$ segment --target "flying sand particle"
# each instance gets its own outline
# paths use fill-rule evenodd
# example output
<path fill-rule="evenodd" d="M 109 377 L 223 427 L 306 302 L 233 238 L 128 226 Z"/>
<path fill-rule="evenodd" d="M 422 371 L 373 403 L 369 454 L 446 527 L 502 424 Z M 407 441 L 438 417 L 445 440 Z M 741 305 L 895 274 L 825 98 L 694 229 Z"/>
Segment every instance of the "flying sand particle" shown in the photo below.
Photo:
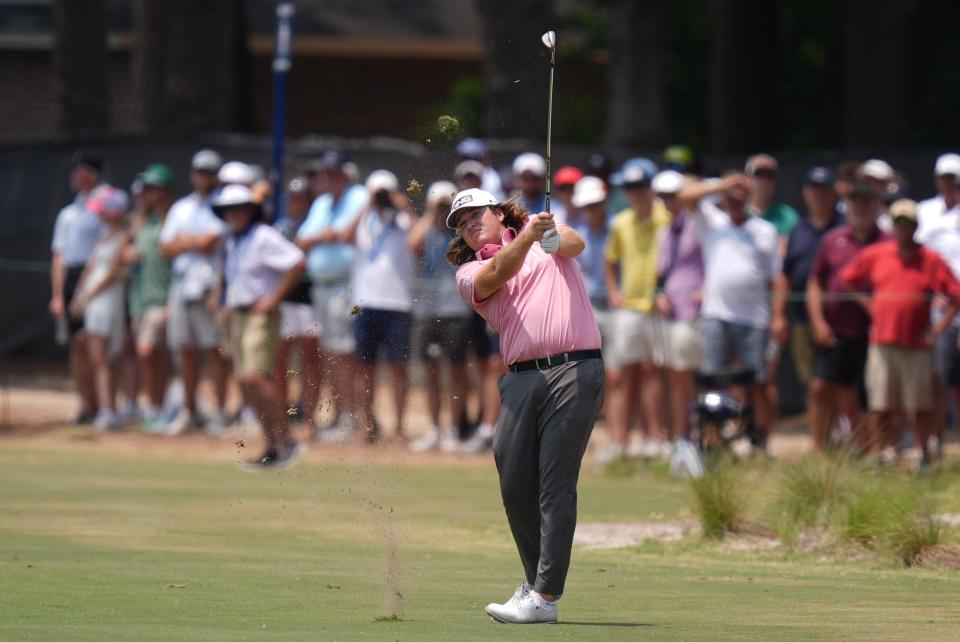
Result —
<path fill-rule="evenodd" d="M 407 186 L 407 191 L 410 195 L 415 197 L 420 195 L 423 190 L 423 184 L 415 179 L 411 179 Z"/>

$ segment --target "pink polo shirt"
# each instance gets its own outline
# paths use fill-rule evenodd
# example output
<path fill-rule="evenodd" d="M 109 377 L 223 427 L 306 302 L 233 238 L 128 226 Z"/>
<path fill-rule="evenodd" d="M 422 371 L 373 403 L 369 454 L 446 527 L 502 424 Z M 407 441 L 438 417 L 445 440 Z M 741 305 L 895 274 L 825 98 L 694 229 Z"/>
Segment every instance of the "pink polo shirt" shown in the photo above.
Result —
<path fill-rule="evenodd" d="M 460 266 L 457 272 L 457 283 L 461 295 L 500 335 L 501 355 L 506 365 L 578 350 L 599 349 L 601 345 L 600 333 L 578 264 L 575 260 L 544 252 L 536 242 L 529 251 L 520 271 L 492 295 L 479 302 L 474 295 L 474 281 L 478 271 L 489 259 L 479 259 Z M 504 245 L 510 242 L 514 236 L 509 229 L 504 238 Z"/>

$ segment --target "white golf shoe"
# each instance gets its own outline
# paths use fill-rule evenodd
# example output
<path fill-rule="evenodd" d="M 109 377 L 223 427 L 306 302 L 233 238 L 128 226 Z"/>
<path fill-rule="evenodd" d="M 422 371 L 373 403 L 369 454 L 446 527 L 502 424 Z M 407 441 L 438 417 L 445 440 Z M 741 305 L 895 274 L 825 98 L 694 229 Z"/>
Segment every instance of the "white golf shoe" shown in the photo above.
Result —
<path fill-rule="evenodd" d="M 502 623 L 519 624 L 536 624 L 541 623 L 552 624 L 557 623 L 557 602 L 547 602 L 525 582 L 515 592 L 511 599 L 503 604 L 490 603 L 485 609 L 486 613 L 495 620 Z"/>

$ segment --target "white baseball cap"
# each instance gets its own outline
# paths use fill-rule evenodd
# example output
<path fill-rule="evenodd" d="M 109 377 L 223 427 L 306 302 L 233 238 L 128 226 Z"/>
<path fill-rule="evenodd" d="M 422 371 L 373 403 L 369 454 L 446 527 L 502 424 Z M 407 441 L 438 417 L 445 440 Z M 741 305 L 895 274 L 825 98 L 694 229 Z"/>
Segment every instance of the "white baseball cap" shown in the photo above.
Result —
<path fill-rule="evenodd" d="M 862 176 L 882 181 L 892 181 L 894 178 L 894 170 L 887 162 L 880 159 L 870 159 L 865 162 L 859 167 L 858 171 Z"/>
<path fill-rule="evenodd" d="M 427 191 L 426 200 L 427 204 L 433 204 L 445 198 L 453 199 L 456 193 L 456 188 L 454 184 L 448 181 L 439 181 L 431 184 Z"/>
<path fill-rule="evenodd" d="M 657 174 L 653 179 L 651 185 L 654 193 L 661 194 L 675 194 L 682 188 L 684 181 L 684 177 L 681 173 L 674 170 L 666 170 Z"/>
<path fill-rule="evenodd" d="M 372 172 L 368 177 L 365 184 L 367 189 L 372 193 L 384 190 L 391 192 L 397 191 L 399 187 L 399 183 L 395 174 L 387 170 L 380 169 Z"/>
<path fill-rule="evenodd" d="M 590 205 L 604 202 L 607 197 L 607 192 L 604 183 L 600 178 L 593 176 L 585 176 L 575 183 L 572 199 L 573 206 L 577 208 L 582 208 Z"/>
<path fill-rule="evenodd" d="M 231 161 L 224 164 L 219 171 L 217 177 L 220 182 L 225 185 L 250 185 L 255 181 L 256 177 L 254 172 L 249 165 L 240 161 Z"/>
<path fill-rule="evenodd" d="M 246 185 L 236 184 L 228 184 L 212 199 L 211 207 L 215 212 L 219 214 L 226 208 L 244 205 L 256 205 L 252 192 Z"/>
<path fill-rule="evenodd" d="M 464 160 L 457 165 L 453 173 L 458 181 L 469 175 L 473 175 L 478 178 L 482 178 L 485 171 L 485 167 L 481 162 L 474 160 Z"/>
<path fill-rule="evenodd" d="M 201 171 L 206 171 L 215 173 L 219 171 L 223 163 L 221 157 L 216 151 L 209 149 L 202 149 L 195 153 L 192 158 L 191 165 L 191 169 Z"/>
<path fill-rule="evenodd" d="M 939 177 L 946 175 L 952 175 L 960 177 L 960 155 L 953 153 L 945 153 L 938 157 L 935 166 L 935 176 Z"/>
<path fill-rule="evenodd" d="M 538 176 L 542 177 L 546 175 L 546 162 L 544 158 L 538 154 L 529 152 L 518 155 L 513 162 L 512 169 L 514 175 L 518 176 L 526 172 L 530 172 Z"/>
<path fill-rule="evenodd" d="M 446 226 L 451 229 L 456 229 L 456 215 L 460 210 L 470 208 L 485 206 L 495 206 L 500 204 L 498 200 L 490 193 L 479 188 L 471 188 L 457 193 L 452 204 L 450 212 L 446 219 Z"/>

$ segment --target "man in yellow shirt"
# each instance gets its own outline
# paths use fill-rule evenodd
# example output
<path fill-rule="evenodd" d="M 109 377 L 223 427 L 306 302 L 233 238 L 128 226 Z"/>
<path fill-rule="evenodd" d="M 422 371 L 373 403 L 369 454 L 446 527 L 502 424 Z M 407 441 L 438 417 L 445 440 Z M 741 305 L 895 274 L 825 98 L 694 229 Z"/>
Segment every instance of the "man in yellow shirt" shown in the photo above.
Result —
<path fill-rule="evenodd" d="M 606 262 L 605 274 L 611 307 L 614 311 L 611 375 L 608 381 L 609 399 L 606 416 L 613 442 L 596 456 L 601 463 L 623 455 L 654 457 L 669 455 L 663 398 L 663 389 L 659 368 L 663 360 L 658 320 L 655 316 L 654 305 L 657 281 L 657 241 L 659 230 L 670 223 L 670 215 L 664 205 L 654 197 L 651 187 L 652 174 L 644 165 L 628 163 L 620 175 L 621 186 L 629 207 L 617 215 L 612 223 L 605 254 Z M 640 408 L 636 415 L 642 438 L 635 448 L 627 449 L 633 399 L 640 399 Z"/>

